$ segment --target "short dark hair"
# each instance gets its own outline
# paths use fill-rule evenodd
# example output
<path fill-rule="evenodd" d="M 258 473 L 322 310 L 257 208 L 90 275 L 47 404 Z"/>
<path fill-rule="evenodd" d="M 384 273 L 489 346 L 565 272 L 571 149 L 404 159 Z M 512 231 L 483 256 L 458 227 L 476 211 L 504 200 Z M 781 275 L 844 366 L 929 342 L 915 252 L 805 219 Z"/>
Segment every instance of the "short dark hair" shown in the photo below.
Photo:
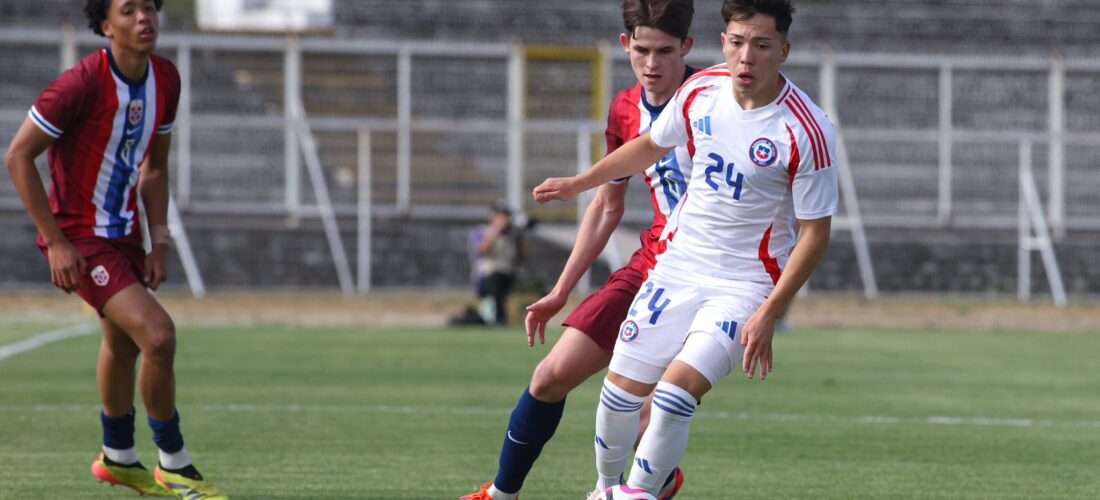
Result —
<path fill-rule="evenodd" d="M 757 14 L 763 14 L 775 18 L 777 31 L 785 36 L 788 34 L 795 9 L 790 0 L 724 0 L 722 7 L 723 20 L 727 26 L 732 20 L 741 21 L 749 19 Z"/>
<path fill-rule="evenodd" d="M 101 27 L 102 22 L 108 18 L 108 11 L 112 0 L 86 0 L 86 4 L 84 10 L 88 23 L 90 29 L 96 34 L 100 36 L 105 36 Z M 162 8 L 163 0 L 153 0 L 158 12 Z"/>
<path fill-rule="evenodd" d="M 622 4 L 622 11 L 624 26 L 630 37 L 634 37 L 636 28 L 644 26 L 654 28 L 683 40 L 688 38 L 694 12 L 693 0 L 624 0 Z"/>

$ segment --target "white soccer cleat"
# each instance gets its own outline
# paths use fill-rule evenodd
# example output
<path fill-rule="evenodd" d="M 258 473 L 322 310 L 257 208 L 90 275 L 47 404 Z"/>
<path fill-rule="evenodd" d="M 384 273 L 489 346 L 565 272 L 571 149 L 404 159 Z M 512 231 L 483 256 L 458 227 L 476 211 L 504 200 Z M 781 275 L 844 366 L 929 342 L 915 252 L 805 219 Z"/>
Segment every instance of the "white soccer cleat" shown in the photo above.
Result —
<path fill-rule="evenodd" d="M 625 485 L 618 485 L 609 488 L 602 492 L 599 492 L 594 498 L 590 496 L 590 500 L 657 500 L 657 497 L 644 490 L 635 488 Z"/>

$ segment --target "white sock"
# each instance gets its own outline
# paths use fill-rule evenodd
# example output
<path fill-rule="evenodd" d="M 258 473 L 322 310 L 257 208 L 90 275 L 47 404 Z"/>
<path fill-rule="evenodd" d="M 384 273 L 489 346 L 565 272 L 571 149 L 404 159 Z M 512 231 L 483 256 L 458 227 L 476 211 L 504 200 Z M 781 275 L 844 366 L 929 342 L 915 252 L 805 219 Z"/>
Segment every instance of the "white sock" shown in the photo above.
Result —
<path fill-rule="evenodd" d="M 516 500 L 520 494 L 518 492 L 514 493 L 506 493 L 501 491 L 496 488 L 494 483 L 489 489 L 488 492 L 490 496 L 493 500 Z"/>
<path fill-rule="evenodd" d="M 646 398 L 632 395 L 605 378 L 596 415 L 596 428 L 595 445 L 597 470 L 599 475 L 596 485 L 601 491 L 609 487 L 618 485 L 627 465 L 638 432 L 640 420 L 640 410 Z"/>
<path fill-rule="evenodd" d="M 102 447 L 105 457 L 113 462 L 124 465 L 129 465 L 139 462 L 135 447 L 131 447 L 127 449 L 116 449 L 105 446 Z"/>
<path fill-rule="evenodd" d="M 633 467 L 627 483 L 631 487 L 643 489 L 655 494 L 663 485 L 669 475 L 678 465 L 682 459 L 687 447 L 691 421 L 695 411 L 696 401 L 688 392 L 677 386 L 662 381 L 657 384 L 652 406 L 650 423 L 640 442 Z"/>
<path fill-rule="evenodd" d="M 175 470 L 180 469 L 192 464 L 191 458 L 185 447 L 174 453 L 168 453 L 162 450 L 159 450 L 159 458 L 161 467 L 165 469 Z"/>

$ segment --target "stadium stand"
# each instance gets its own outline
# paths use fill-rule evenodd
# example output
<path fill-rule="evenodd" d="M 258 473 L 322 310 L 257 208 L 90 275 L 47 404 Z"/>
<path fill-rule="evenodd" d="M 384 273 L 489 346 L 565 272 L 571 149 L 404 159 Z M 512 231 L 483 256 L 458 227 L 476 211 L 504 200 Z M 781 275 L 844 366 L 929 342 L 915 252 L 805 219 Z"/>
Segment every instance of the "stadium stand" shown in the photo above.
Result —
<path fill-rule="evenodd" d="M 883 291 L 1013 292 L 1015 285 L 1017 181 L 1016 144 L 965 138 L 954 143 L 954 213 L 966 216 L 940 228 L 911 222 L 936 218 L 937 141 L 887 140 L 858 133 L 880 129 L 934 131 L 938 125 L 938 71 L 931 68 L 860 68 L 842 70 L 837 80 L 839 119 L 845 129 L 879 282 Z M 282 53 L 203 48 L 192 51 L 193 164 L 192 199 L 184 213 L 199 264 L 212 288 L 332 287 L 336 282 L 319 223 L 310 218 L 291 225 L 283 217 L 239 208 L 281 204 L 284 195 L 278 182 L 257 182 L 283 173 L 283 92 Z M 1100 13 L 1089 0 L 802 0 L 792 35 L 796 51 L 892 54 L 968 54 L 996 56 L 1093 56 Z M 506 135 L 457 130 L 450 132 L 414 132 L 411 164 L 412 202 L 465 208 L 449 216 L 417 217 L 389 214 L 376 219 L 372 273 L 379 287 L 465 287 L 464 236 L 490 202 L 503 194 Z M 560 43 L 590 47 L 609 38 L 620 26 L 618 2 L 603 0 L 548 2 L 405 0 L 334 2 L 336 28 L 321 36 L 342 39 Z M 396 57 L 313 53 L 303 61 L 303 96 L 307 113 L 314 119 L 396 119 Z M 1048 125 L 1047 70 L 954 69 L 953 128 L 1043 133 Z M 505 119 L 506 60 L 418 57 L 412 71 L 412 116 L 418 119 Z M 1100 266 L 1090 265 L 1100 223 L 1100 207 L 1091 202 L 1100 185 L 1092 170 L 1100 148 L 1089 144 L 1066 146 L 1066 218 L 1075 224 L 1058 243 L 1058 255 L 1070 292 L 1100 293 Z M 0 66 L 9 69 L 0 83 L 0 146 L 5 147 L 38 91 L 56 74 L 59 58 L 57 46 L 11 43 L 0 54 Z M 527 119 L 578 120 L 590 118 L 591 84 L 583 62 L 529 62 Z M 17 255 L 28 264 L 0 277 L 0 287 L 41 283 L 45 263 L 26 245 L 33 234 L 9 183 L 0 183 L 0 228 L 17 236 L 0 243 L 5 255 Z M 314 132 L 334 201 L 354 203 L 357 151 L 354 131 L 319 126 Z M 65 0 L 11 0 L 0 3 L 0 28 L 55 29 L 68 22 L 83 30 L 82 14 Z M 568 172 L 576 159 L 574 135 L 530 132 L 525 139 L 526 183 Z M 1094 91 L 1095 71 L 1070 71 L 1065 78 L 1066 131 L 1100 133 L 1100 99 Z M 397 136 L 385 129 L 373 134 L 373 198 L 381 207 L 395 203 Z M 811 285 L 819 290 L 858 290 L 860 281 L 846 233 L 841 233 Z M 717 0 L 698 0 L 694 34 L 711 49 L 721 28 Z M 556 247 L 535 256 L 536 274 L 555 275 L 565 250 Z M 817 67 L 792 65 L 786 72 L 817 98 Z M 176 8 L 166 14 L 165 31 L 172 34 L 195 32 L 194 22 Z M 1034 161 L 1040 192 L 1046 193 L 1048 145 L 1038 141 Z M 615 64 L 611 85 L 618 89 L 634 82 L 626 63 Z M 344 216 L 341 223 L 354 254 L 354 221 Z M 1040 266 L 1032 267 L 1038 291 L 1046 287 Z M 645 200 L 633 195 L 632 213 L 643 213 Z M 571 216 L 558 210 L 538 213 L 551 219 Z M 303 202 L 312 202 L 312 193 L 303 188 Z M 702 66 L 717 62 L 700 58 L 692 63 Z M 240 120 L 239 126 L 224 123 L 225 116 Z M 236 210 L 209 209 L 207 202 Z"/>

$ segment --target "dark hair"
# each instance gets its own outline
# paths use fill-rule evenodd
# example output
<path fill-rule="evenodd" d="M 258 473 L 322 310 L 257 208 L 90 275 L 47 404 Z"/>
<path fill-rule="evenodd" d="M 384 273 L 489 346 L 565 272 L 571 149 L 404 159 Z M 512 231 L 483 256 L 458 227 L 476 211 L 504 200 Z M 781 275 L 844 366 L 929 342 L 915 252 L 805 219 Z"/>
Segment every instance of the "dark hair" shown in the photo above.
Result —
<path fill-rule="evenodd" d="M 795 9 L 790 0 L 724 0 L 721 10 L 724 22 L 727 26 L 732 20 L 743 21 L 751 18 L 758 13 L 775 18 L 777 31 L 787 37 Z"/>
<path fill-rule="evenodd" d="M 498 199 L 491 203 L 489 208 L 491 213 L 501 213 L 510 216 L 512 212 L 507 200 L 503 199 Z"/>
<path fill-rule="evenodd" d="M 693 0 L 623 0 L 622 11 L 624 26 L 630 37 L 634 37 L 636 28 L 643 26 L 654 28 L 683 40 L 687 40 L 694 13 Z"/>
<path fill-rule="evenodd" d="M 102 22 L 108 18 L 108 11 L 112 0 L 86 0 L 86 4 L 84 10 L 88 23 L 89 28 L 96 34 L 100 36 L 105 36 L 101 27 Z M 155 7 L 159 12 L 162 7 L 163 0 L 154 0 Z"/>

